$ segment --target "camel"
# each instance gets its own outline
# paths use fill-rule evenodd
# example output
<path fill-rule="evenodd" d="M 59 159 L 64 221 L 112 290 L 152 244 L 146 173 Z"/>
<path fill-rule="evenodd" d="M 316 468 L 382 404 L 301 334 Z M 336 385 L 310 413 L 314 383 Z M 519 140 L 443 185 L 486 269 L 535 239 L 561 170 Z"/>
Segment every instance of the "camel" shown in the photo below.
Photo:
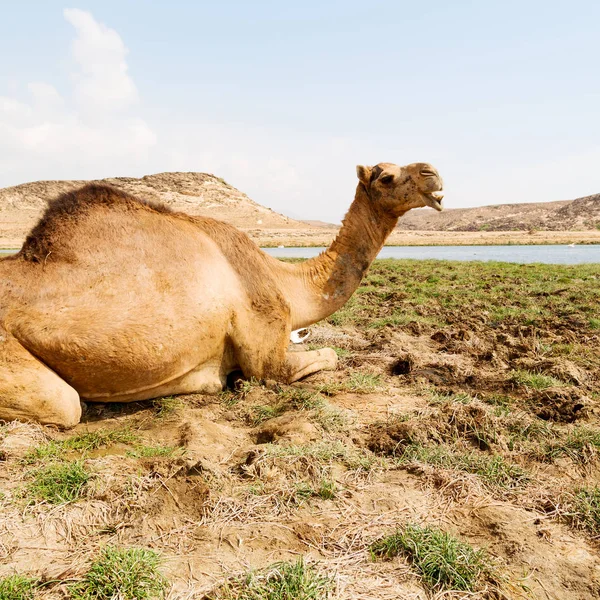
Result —
<path fill-rule="evenodd" d="M 291 383 L 321 370 L 335 370 L 337 359 L 333 349 L 288 352 L 289 332 L 312 325 L 335 312 L 349 299 L 399 219 L 409 209 L 428 206 L 441 211 L 443 180 L 430 164 L 416 163 L 401 167 L 387 162 L 372 167 L 357 166 L 358 183 L 355 198 L 332 245 L 317 257 L 298 264 L 284 263 L 266 254 L 241 231 L 221 221 L 171 211 L 168 207 L 139 199 L 109 186 L 90 184 L 52 200 L 16 255 L 0 259 L 0 419 L 32 421 L 64 428 L 74 427 L 82 417 L 82 402 L 132 402 L 176 394 L 221 392 L 230 373 L 241 370 L 243 376 Z"/>

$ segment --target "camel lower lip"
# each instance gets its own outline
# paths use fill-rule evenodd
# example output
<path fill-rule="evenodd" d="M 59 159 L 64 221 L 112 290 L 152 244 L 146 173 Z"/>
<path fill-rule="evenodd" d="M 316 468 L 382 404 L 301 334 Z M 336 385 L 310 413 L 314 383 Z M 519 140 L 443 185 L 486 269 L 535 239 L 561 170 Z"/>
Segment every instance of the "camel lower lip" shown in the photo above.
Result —
<path fill-rule="evenodd" d="M 433 208 L 437 211 L 442 211 L 443 209 L 442 202 L 441 204 L 441 199 L 436 198 L 433 194 L 426 194 L 425 196 L 427 200 L 427 205 L 432 208 Z"/>

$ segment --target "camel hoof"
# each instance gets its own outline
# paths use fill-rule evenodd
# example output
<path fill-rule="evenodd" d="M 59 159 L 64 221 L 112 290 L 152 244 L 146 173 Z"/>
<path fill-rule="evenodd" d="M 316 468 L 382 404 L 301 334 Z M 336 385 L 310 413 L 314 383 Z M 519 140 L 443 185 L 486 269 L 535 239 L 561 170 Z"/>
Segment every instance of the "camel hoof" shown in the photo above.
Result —
<path fill-rule="evenodd" d="M 321 370 L 336 370 L 338 362 L 338 357 L 336 353 L 333 349 L 329 348 L 324 348 L 318 351 L 327 364 Z"/>

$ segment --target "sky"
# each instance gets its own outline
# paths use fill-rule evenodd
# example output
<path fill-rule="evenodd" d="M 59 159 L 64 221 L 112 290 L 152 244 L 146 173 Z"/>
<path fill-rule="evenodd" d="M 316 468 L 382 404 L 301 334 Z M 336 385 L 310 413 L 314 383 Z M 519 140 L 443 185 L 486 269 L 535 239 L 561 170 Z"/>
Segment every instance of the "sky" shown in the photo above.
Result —
<path fill-rule="evenodd" d="M 165 171 L 213 172 L 264 205 L 291 216 L 339 222 L 354 196 L 357 164 L 431 162 L 444 177 L 447 208 L 569 199 L 600 192 L 600 3 L 595 0 L 548 1 L 375 1 L 188 1 L 106 0 L 98 1 L 0 0 L 0 187 L 44 179 L 91 179 L 116 176 L 138 176 Z"/>

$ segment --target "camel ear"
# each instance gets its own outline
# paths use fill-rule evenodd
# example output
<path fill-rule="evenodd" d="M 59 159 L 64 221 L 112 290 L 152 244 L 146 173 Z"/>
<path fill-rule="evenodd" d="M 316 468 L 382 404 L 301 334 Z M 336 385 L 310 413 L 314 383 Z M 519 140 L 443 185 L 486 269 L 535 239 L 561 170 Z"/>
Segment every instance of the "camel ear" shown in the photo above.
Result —
<path fill-rule="evenodd" d="M 357 165 L 356 170 L 358 178 L 365 186 L 369 186 L 370 182 L 372 167 Z"/>

